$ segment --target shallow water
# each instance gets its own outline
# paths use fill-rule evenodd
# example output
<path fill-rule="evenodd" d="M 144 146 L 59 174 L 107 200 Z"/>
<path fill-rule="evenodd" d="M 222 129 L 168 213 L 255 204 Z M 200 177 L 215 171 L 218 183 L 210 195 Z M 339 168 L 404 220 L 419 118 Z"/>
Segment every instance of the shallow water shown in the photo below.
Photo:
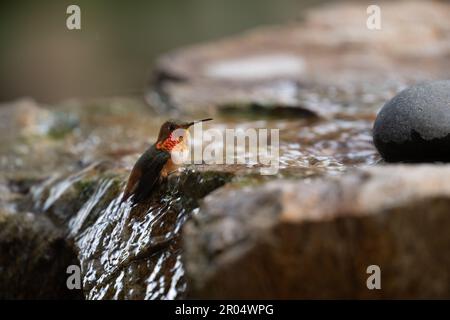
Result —
<path fill-rule="evenodd" d="M 50 109 L 50 115 L 54 110 L 78 121 L 78 125 L 56 136 L 49 134 L 51 127 L 40 126 L 38 131 L 29 130 L 42 118 L 38 116 L 30 119 L 31 125 L 15 128 L 15 133 L 3 138 L 1 166 L 10 181 L 21 181 L 29 172 L 33 173 L 29 194 L 23 194 L 29 203 L 28 208 L 34 212 L 45 212 L 65 229 L 68 236 L 75 241 L 82 270 L 84 292 L 87 299 L 167 299 L 182 298 L 187 290 L 183 264 L 181 230 L 187 219 L 198 211 L 198 198 L 185 192 L 207 183 L 201 173 L 208 170 L 232 172 L 235 176 L 231 183 L 238 187 L 244 184 L 248 186 L 272 179 L 283 178 L 310 179 L 330 175 L 338 175 L 355 166 L 375 165 L 380 159 L 372 143 L 371 130 L 380 99 L 368 99 L 365 94 L 356 94 L 353 101 L 359 101 L 357 106 L 345 102 L 348 97 L 334 96 L 335 101 L 314 96 L 311 92 L 308 103 L 321 103 L 333 105 L 334 115 L 329 118 L 315 118 L 293 117 L 278 119 L 273 115 L 266 117 L 222 113 L 215 116 L 215 120 L 205 124 L 205 128 L 213 128 L 223 133 L 225 129 L 241 129 L 256 128 L 279 129 L 279 173 L 271 176 L 261 176 L 258 165 L 254 163 L 228 165 L 198 166 L 189 165 L 185 171 L 173 178 L 162 194 L 158 194 L 146 203 L 134 207 L 129 203 L 120 203 L 121 195 L 128 174 L 137 158 L 156 137 L 160 125 L 169 116 L 158 116 L 147 106 L 136 99 L 97 100 L 83 103 L 72 101 Z M 193 184 L 184 189 L 180 186 L 199 169 L 199 174 Z M 35 105 L 30 106 L 37 115 L 47 111 Z M 227 141 L 215 141 L 222 148 L 228 148 Z M 46 126 L 52 126 L 52 122 L 47 121 Z M 211 191 L 222 182 L 207 190 Z"/>
<path fill-rule="evenodd" d="M 83 272 L 85 274 L 83 286 L 88 299 L 100 299 L 105 298 L 112 299 L 175 299 L 184 293 L 185 287 L 184 271 L 181 261 L 180 230 L 190 213 L 192 206 L 184 200 L 181 195 L 171 194 L 149 204 L 133 206 L 128 202 L 120 204 L 121 194 L 114 198 L 107 207 L 101 210 L 96 221 L 79 234 L 79 226 L 102 196 L 106 188 L 111 185 L 110 181 L 104 181 L 88 201 L 86 206 L 81 209 L 69 224 L 71 234 L 75 235 L 76 243 L 80 250 L 79 256 Z"/>

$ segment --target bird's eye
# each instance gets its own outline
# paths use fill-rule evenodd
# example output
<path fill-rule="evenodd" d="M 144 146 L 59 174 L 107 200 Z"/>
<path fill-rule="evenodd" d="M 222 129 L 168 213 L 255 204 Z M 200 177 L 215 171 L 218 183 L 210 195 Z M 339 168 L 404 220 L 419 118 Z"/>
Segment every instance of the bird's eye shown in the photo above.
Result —
<path fill-rule="evenodd" d="M 176 125 L 170 124 L 169 127 L 169 131 L 174 131 L 176 129 L 175 126 Z"/>

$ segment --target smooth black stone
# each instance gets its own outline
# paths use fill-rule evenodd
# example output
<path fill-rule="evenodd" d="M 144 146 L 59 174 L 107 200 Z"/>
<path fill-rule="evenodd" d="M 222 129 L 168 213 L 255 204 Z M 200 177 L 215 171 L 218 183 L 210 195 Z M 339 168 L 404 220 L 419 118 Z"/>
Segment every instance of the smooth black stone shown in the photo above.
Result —
<path fill-rule="evenodd" d="M 384 105 L 378 115 L 373 128 L 373 135 L 374 143 L 383 158 L 389 162 L 450 162 L 450 80 L 424 82 L 404 90 L 398 94 Z"/>

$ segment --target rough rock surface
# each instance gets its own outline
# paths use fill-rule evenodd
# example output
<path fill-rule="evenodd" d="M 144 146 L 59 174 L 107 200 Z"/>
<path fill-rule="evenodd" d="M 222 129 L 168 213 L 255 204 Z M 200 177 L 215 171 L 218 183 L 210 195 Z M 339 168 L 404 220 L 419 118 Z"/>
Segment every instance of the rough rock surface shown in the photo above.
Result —
<path fill-rule="evenodd" d="M 50 220 L 44 216 L 27 213 L 12 213 L 0 210 L 0 268 L 1 272 L 0 289 L 0 299 L 83 299 L 82 291 L 77 289 L 69 290 L 66 285 L 67 275 L 66 271 L 68 266 L 78 264 L 75 249 L 71 243 L 64 237 L 62 232 L 56 228 Z"/>
<path fill-rule="evenodd" d="M 349 103 L 357 103 L 355 95 L 361 94 L 361 100 L 374 98 L 373 92 L 385 91 L 387 95 L 408 83 L 420 80 L 446 78 L 450 71 L 450 4 L 445 2 L 417 1 L 386 1 L 378 3 L 382 12 L 382 27 L 380 31 L 367 29 L 366 24 L 368 3 L 351 2 L 325 6 L 307 12 L 303 21 L 282 26 L 262 28 L 226 39 L 178 50 L 163 56 L 157 64 L 154 82 L 156 89 L 148 95 L 152 103 L 186 112 L 202 110 L 210 113 L 219 110 L 251 108 L 264 111 L 271 110 L 276 117 L 286 111 L 292 116 L 296 110 L 299 117 L 307 114 L 332 115 L 343 111 L 333 103 L 341 99 Z M 326 90 L 331 101 L 318 101 L 317 93 Z"/>
<path fill-rule="evenodd" d="M 279 180 L 257 188 L 240 190 L 222 188 L 207 197 L 195 218 L 186 225 L 184 231 L 185 262 L 191 298 L 419 298 L 450 298 L 450 236 L 448 232 L 450 225 L 450 166 L 384 166 L 358 170 L 339 179 L 319 179 L 310 183 Z M 366 281 L 369 276 L 366 272 L 368 265 L 378 265 L 381 269 L 381 290 L 367 290 Z"/>
<path fill-rule="evenodd" d="M 450 161 L 450 80 L 432 81 L 416 85 L 401 92 L 383 106 L 375 121 L 373 133 L 375 145 L 385 160 L 390 161 L 414 161 L 418 162 L 433 161 Z"/>

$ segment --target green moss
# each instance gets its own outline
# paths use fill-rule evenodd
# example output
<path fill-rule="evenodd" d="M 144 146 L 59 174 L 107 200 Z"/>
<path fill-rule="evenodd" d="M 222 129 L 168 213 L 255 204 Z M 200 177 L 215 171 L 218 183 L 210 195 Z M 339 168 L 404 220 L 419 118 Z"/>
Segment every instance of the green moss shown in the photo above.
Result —
<path fill-rule="evenodd" d="M 48 128 L 48 136 L 53 139 L 62 139 L 68 134 L 72 132 L 75 128 L 79 126 L 79 118 L 75 114 L 63 112 L 55 112 L 53 115 L 52 120 Z"/>
<path fill-rule="evenodd" d="M 268 175 L 264 176 L 259 174 L 254 173 L 256 174 L 251 174 L 240 176 L 236 176 L 231 182 L 231 186 L 238 188 L 251 187 L 257 186 L 272 180 L 276 180 L 277 176 Z"/>
<path fill-rule="evenodd" d="M 185 195 L 192 198 L 197 199 L 201 199 L 209 193 L 223 185 L 228 182 L 232 179 L 234 175 L 228 172 L 212 171 L 189 171 L 182 174 L 178 182 L 180 191 Z"/>
<path fill-rule="evenodd" d="M 81 197 L 85 198 L 84 195 L 89 195 L 93 193 L 97 184 L 97 179 L 87 178 L 86 179 L 82 179 L 74 183 L 74 191 L 75 195 L 79 195 Z"/>

